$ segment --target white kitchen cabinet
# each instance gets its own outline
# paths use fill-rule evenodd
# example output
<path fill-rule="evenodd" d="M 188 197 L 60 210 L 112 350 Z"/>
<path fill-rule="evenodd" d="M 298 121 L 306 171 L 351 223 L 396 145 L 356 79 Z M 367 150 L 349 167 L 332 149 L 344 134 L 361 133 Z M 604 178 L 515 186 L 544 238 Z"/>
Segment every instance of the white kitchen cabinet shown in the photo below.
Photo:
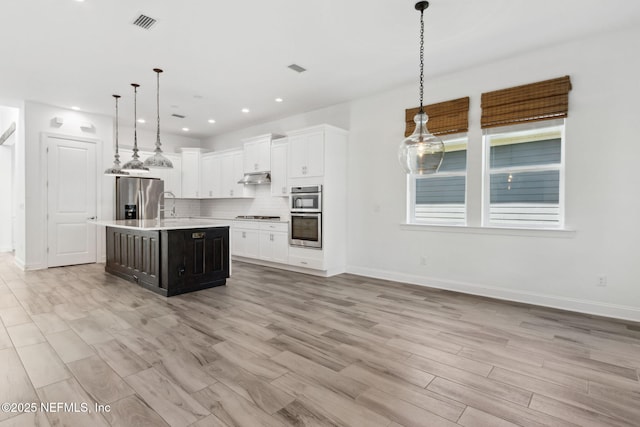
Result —
<path fill-rule="evenodd" d="M 324 176 L 324 133 L 321 131 L 311 131 L 309 132 L 301 132 L 295 135 L 289 137 L 289 169 L 288 178 L 296 178 L 319 177 Z"/>
<path fill-rule="evenodd" d="M 232 231 L 231 254 L 236 256 L 240 256 L 250 258 L 259 258 L 260 250 L 260 224 L 256 222 L 246 221 L 233 221 L 232 226 Z"/>
<path fill-rule="evenodd" d="M 288 140 L 284 138 L 276 141 L 274 141 L 271 147 L 271 195 L 275 197 L 286 197 L 289 195 L 288 180 Z"/>
<path fill-rule="evenodd" d="M 201 171 L 200 176 L 201 198 L 218 198 L 222 196 L 222 187 L 221 156 L 215 153 L 208 153 L 201 156 Z"/>
<path fill-rule="evenodd" d="M 219 197 L 224 198 L 249 198 L 255 196 L 255 189 L 253 185 L 246 185 L 237 183 L 244 177 L 243 164 L 243 150 L 233 150 L 235 151 L 224 152 L 219 154 L 221 175 L 221 189 Z"/>
<path fill-rule="evenodd" d="M 289 240 L 288 239 L 288 224 L 284 223 L 277 223 L 265 222 L 260 224 L 260 235 L 259 258 L 266 261 L 282 263 L 288 263 Z"/>
<path fill-rule="evenodd" d="M 148 173 L 131 173 L 132 176 L 150 178 L 158 178 L 164 180 L 164 190 L 172 192 L 176 198 L 187 197 L 182 195 L 182 156 L 177 153 L 169 153 L 165 152 L 163 153 L 172 163 L 174 168 L 150 168 Z M 119 149 L 121 164 L 122 165 L 132 159 L 133 150 L 129 149 Z M 145 159 L 154 154 L 153 152 L 139 151 L 138 154 L 140 160 L 144 162 Z"/>
<path fill-rule="evenodd" d="M 263 172 L 267 172 L 271 170 L 271 143 L 273 135 L 271 133 L 242 140 L 244 148 L 243 153 L 243 173 Z"/>
<path fill-rule="evenodd" d="M 200 184 L 200 163 L 202 151 L 198 148 L 181 148 L 182 160 L 182 198 L 197 198 L 201 197 Z"/>
<path fill-rule="evenodd" d="M 289 249 L 288 234 L 288 223 L 257 221 L 235 220 L 232 225 L 232 238 L 231 251 L 232 255 L 261 260 L 286 264 L 288 263 L 288 253 Z"/>
<path fill-rule="evenodd" d="M 176 198 L 182 198 L 182 166 L 181 157 L 179 154 L 167 153 L 163 153 L 165 157 L 169 159 L 173 164 L 173 168 L 162 168 L 150 169 L 151 174 L 152 174 L 164 181 L 164 190 L 172 192 Z"/>

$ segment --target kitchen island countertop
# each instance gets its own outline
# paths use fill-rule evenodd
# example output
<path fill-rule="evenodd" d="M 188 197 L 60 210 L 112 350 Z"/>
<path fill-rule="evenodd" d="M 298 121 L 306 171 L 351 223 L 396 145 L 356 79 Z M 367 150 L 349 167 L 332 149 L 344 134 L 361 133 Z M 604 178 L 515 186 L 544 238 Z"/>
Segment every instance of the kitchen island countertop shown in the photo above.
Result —
<path fill-rule="evenodd" d="M 173 230 L 199 228 L 230 227 L 232 222 L 228 220 L 222 220 L 206 218 L 168 218 L 157 221 L 156 219 L 140 220 L 104 220 L 90 221 L 97 225 L 127 229 L 152 231 L 157 230 Z"/>

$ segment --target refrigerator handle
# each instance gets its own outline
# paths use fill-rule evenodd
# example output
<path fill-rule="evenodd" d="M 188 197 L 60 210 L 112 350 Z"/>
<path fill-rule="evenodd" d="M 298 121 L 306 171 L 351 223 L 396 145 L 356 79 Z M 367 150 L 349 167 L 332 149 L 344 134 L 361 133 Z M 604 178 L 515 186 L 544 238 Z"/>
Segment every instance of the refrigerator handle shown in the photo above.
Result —
<path fill-rule="evenodd" d="M 145 219 L 146 217 L 146 204 L 144 198 L 144 191 L 140 190 L 138 192 L 138 196 L 140 211 L 139 219 Z"/>

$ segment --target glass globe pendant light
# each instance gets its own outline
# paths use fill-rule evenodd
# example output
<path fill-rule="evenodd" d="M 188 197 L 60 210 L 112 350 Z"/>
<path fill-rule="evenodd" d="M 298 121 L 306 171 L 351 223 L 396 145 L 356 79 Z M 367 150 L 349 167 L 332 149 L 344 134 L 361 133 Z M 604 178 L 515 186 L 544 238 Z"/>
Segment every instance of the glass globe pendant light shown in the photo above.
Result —
<path fill-rule="evenodd" d="M 123 165 L 122 170 L 129 172 L 144 173 L 148 173 L 149 169 L 144 166 L 143 162 L 139 160 L 137 142 L 137 88 L 141 85 L 134 83 L 130 85 L 134 87 L 134 142 L 132 159 Z"/>
<path fill-rule="evenodd" d="M 115 99 L 115 109 L 116 113 L 115 117 L 116 121 L 115 132 L 115 150 L 114 161 L 113 166 L 105 170 L 104 174 L 110 176 L 126 176 L 130 174 L 122 170 L 121 167 L 119 158 L 120 158 L 118 145 L 118 101 L 121 95 L 112 95 Z"/>
<path fill-rule="evenodd" d="M 420 111 L 413 117 L 416 125 L 413 133 L 401 142 L 398 152 L 399 161 L 404 171 L 408 174 L 431 174 L 437 172 L 443 160 L 445 148 L 443 142 L 428 131 L 427 126 L 428 117 L 423 108 L 424 64 L 424 21 L 423 17 L 424 11 L 429 5 L 429 1 L 420 1 L 415 4 L 415 9 L 420 11 L 420 22 L 421 26 L 420 33 Z"/>
<path fill-rule="evenodd" d="M 155 154 L 147 158 L 144 162 L 144 166 L 150 168 L 173 168 L 172 162 L 166 157 L 162 153 L 160 138 L 160 128 L 159 95 L 159 76 L 164 70 L 157 68 L 152 69 L 157 75 L 157 136 L 155 146 Z"/>

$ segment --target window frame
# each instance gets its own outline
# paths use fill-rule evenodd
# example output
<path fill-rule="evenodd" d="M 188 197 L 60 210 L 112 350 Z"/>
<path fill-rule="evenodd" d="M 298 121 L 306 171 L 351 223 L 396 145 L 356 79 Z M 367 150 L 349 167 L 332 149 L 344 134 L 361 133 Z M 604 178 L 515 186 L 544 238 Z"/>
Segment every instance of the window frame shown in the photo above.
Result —
<path fill-rule="evenodd" d="M 438 136 L 445 144 L 445 158 L 446 156 L 446 146 L 447 142 L 451 143 L 460 140 L 464 140 L 466 154 L 464 171 L 440 172 L 425 175 L 415 174 L 407 174 L 407 183 L 406 188 L 408 189 L 406 223 L 412 225 L 437 226 L 460 226 L 462 227 L 467 226 L 468 216 L 468 193 L 469 137 L 468 132 Z M 424 179 L 454 177 L 460 176 L 465 176 L 465 195 L 463 208 L 464 216 L 462 221 L 429 221 L 416 219 L 416 191 L 418 179 Z"/>
<path fill-rule="evenodd" d="M 551 230 L 564 229 L 565 225 L 565 175 L 566 119 L 562 118 L 534 122 L 483 129 L 482 136 L 482 206 L 481 221 L 482 227 L 491 228 L 546 229 Z M 492 173 L 519 172 L 552 171 L 559 171 L 559 190 L 558 213 L 559 219 L 556 224 L 525 224 L 502 222 L 498 223 L 492 222 L 490 217 L 491 195 L 490 186 Z M 530 130 L 533 135 L 538 131 L 542 132 L 542 128 L 560 127 L 560 163 L 556 164 L 521 166 L 491 168 L 490 164 L 491 158 L 491 138 L 516 132 L 526 132 Z"/>

